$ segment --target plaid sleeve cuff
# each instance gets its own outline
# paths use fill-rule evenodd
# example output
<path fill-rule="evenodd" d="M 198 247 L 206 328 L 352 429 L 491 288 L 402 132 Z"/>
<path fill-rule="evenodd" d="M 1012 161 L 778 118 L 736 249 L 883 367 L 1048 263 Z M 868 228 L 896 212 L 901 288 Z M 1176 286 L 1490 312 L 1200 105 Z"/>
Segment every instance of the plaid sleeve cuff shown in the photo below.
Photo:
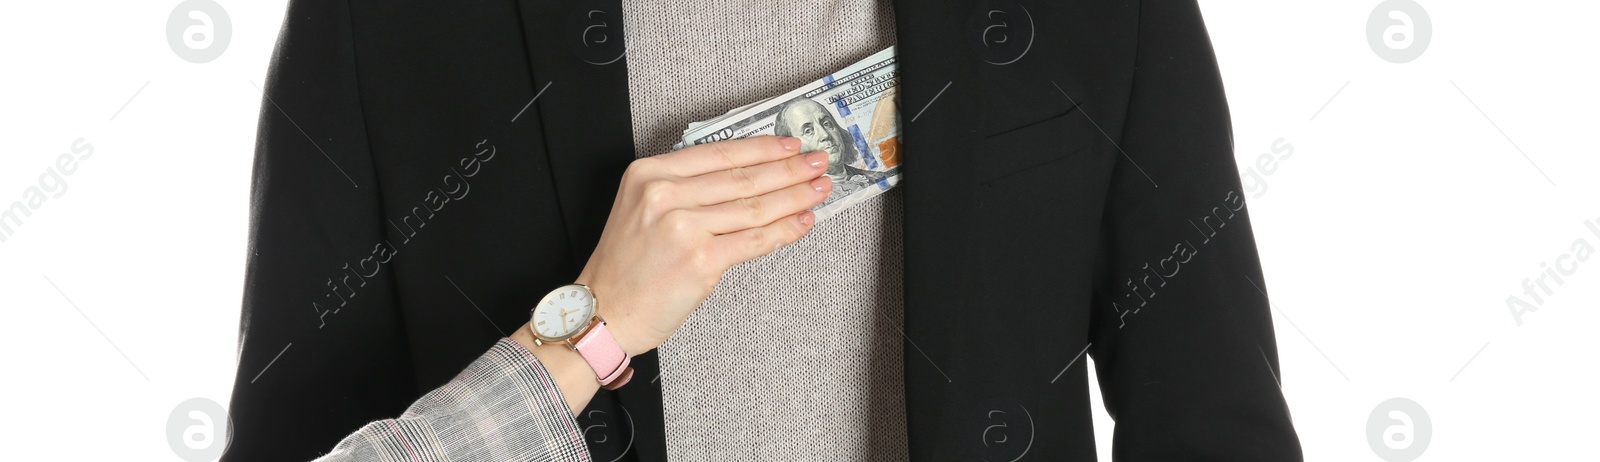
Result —
<path fill-rule="evenodd" d="M 546 370 L 531 352 L 515 341 L 502 338 L 450 382 L 418 399 L 400 418 L 373 422 L 341 441 L 322 461 L 591 461 L 582 433 L 568 408 L 564 397 Z"/>

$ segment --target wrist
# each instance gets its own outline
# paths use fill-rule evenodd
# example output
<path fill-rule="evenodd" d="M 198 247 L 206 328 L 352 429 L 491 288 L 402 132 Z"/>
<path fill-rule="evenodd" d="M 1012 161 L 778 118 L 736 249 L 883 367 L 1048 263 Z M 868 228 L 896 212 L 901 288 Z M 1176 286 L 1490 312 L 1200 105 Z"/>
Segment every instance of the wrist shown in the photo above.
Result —
<path fill-rule="evenodd" d="M 654 347 L 644 347 L 638 336 L 632 333 L 628 328 L 632 323 L 625 318 L 616 320 L 611 316 L 601 311 L 600 315 L 605 322 L 608 330 L 619 346 L 628 357 L 636 357 Z"/>
<path fill-rule="evenodd" d="M 571 412 L 575 415 L 585 408 L 592 397 L 599 389 L 593 370 L 584 358 L 566 345 L 561 343 L 539 345 L 535 343 L 536 338 L 529 323 L 525 323 L 509 337 L 517 342 L 534 355 L 561 392 Z"/>
<path fill-rule="evenodd" d="M 638 322 L 625 313 L 637 311 L 619 310 L 619 297 L 613 292 L 607 290 L 609 286 L 602 284 L 598 287 L 594 284 L 583 282 L 585 278 L 580 278 L 576 283 L 588 286 L 598 302 L 596 310 L 596 314 L 606 323 L 607 329 L 619 346 L 628 357 L 635 357 L 654 348 L 649 341 L 639 335 L 633 328 L 638 326 Z"/>

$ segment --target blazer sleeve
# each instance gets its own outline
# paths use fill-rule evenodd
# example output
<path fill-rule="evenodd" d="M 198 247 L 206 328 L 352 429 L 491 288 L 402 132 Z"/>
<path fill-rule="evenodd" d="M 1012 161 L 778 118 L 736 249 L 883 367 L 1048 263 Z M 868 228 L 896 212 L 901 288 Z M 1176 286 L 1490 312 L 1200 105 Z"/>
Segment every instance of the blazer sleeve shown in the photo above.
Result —
<path fill-rule="evenodd" d="M 1121 461 L 1191 460 L 1284 461 L 1303 459 L 1281 387 L 1270 310 L 1233 151 L 1229 114 L 1219 70 L 1196 2 L 1192 1 L 1141 1 L 1134 80 L 1104 213 L 1090 339 L 1105 406 L 1115 421 L 1113 459 Z"/>
<path fill-rule="evenodd" d="M 391 276 L 395 249 L 385 239 L 385 221 L 362 111 L 352 24 L 346 3 L 338 0 L 293 1 L 289 7 L 264 87 L 253 172 L 249 245 L 241 320 L 237 370 L 231 400 L 232 439 L 222 461 L 314 459 L 367 422 L 399 414 L 421 393 L 411 373 L 410 358 Z"/>
<path fill-rule="evenodd" d="M 502 339 L 447 384 L 423 396 L 398 418 L 372 422 L 348 436 L 317 462 L 348 462 L 438 460 L 508 460 L 542 462 L 592 460 L 580 430 L 557 386 L 534 355 L 520 344 L 510 339 Z"/>

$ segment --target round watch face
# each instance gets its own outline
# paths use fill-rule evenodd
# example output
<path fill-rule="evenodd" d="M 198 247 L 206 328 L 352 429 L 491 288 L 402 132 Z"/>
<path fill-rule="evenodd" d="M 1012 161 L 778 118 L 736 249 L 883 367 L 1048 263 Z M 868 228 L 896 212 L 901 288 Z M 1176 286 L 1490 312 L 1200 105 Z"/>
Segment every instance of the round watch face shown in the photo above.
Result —
<path fill-rule="evenodd" d="M 578 285 L 568 285 L 557 289 L 545 296 L 532 311 L 531 324 L 538 338 L 548 341 L 563 341 L 577 334 L 588 325 L 596 310 L 596 301 L 592 294 L 586 287 Z"/>

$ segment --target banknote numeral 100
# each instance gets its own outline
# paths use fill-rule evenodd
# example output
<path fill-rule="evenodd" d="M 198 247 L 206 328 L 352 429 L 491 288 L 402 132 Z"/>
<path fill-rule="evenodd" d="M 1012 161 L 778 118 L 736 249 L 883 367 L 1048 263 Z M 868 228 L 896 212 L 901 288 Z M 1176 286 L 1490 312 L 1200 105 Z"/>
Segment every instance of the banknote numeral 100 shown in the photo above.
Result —
<path fill-rule="evenodd" d="M 726 140 L 732 137 L 733 133 L 732 126 L 709 134 L 696 140 L 693 144 L 697 145 L 706 143 Z"/>

